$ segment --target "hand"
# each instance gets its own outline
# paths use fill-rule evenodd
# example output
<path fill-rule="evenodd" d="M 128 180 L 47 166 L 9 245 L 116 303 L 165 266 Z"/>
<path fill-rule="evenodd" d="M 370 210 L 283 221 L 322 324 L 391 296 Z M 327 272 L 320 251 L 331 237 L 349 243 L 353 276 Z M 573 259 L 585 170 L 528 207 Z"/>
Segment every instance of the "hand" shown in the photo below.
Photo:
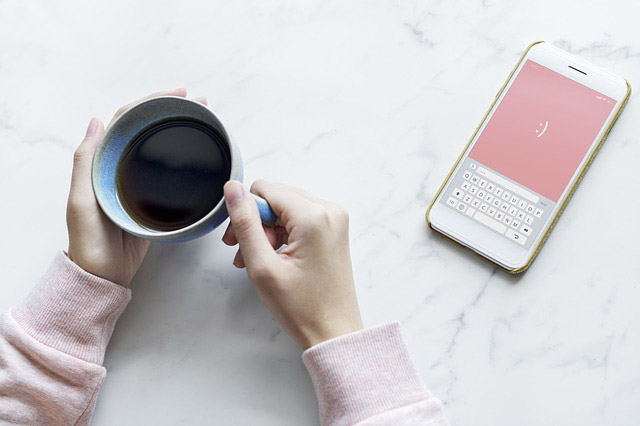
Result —
<path fill-rule="evenodd" d="M 94 196 L 91 177 L 93 157 L 105 131 L 103 124 L 99 119 L 93 118 L 90 122 L 84 139 L 74 154 L 73 169 L 66 214 L 69 238 L 68 256 L 75 263 L 87 272 L 121 285 L 127 287 L 140 266 L 149 246 L 149 241 L 136 237 L 121 230 L 106 217 L 100 208 Z M 186 97 L 186 89 L 180 89 L 155 93 L 137 101 L 121 107 L 114 116 L 111 123 L 135 104 L 154 97 L 163 96 L 175 96 Z M 206 105 L 206 98 L 195 99 Z"/>
<path fill-rule="evenodd" d="M 255 201 L 243 185 L 235 181 L 230 181 L 225 185 L 224 192 L 231 223 L 222 240 L 229 245 L 239 244 L 240 248 L 233 263 L 240 268 L 246 266 L 247 272 L 257 291 L 267 306 L 286 331 L 305 349 L 322 342 L 363 328 L 353 281 L 348 234 L 348 213 L 343 207 L 314 197 L 298 189 L 280 184 L 269 183 L 263 180 L 255 182 L 250 191 L 267 200 L 279 218 L 276 228 L 266 228 L 262 226 Z M 285 244 L 284 248 L 278 252 L 274 251 Z"/>

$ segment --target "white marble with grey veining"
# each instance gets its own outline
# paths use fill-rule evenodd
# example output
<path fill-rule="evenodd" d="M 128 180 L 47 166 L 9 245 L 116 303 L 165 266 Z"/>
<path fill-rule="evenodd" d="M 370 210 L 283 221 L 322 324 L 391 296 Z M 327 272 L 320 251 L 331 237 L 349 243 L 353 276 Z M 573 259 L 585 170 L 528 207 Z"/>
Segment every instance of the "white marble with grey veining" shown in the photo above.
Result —
<path fill-rule="evenodd" d="M 522 51 L 531 42 L 541 38 L 623 76 L 640 88 L 640 7 L 636 1 L 385 1 L 131 1 L 91 2 L 0 0 L 0 172 L 2 207 L 0 310 L 21 301 L 60 248 L 66 247 L 65 208 L 72 154 L 92 114 L 106 121 L 119 105 L 158 89 L 187 86 L 192 96 L 206 95 L 244 150 L 248 182 L 260 177 L 293 184 L 346 205 L 350 211 L 353 260 L 362 312 L 368 325 L 401 320 L 418 368 L 433 392 L 442 399 L 453 425 L 637 425 L 640 421 L 640 273 L 638 164 L 640 160 L 640 112 L 634 96 L 532 268 L 521 277 L 508 276 L 426 230 L 423 211 Z M 94 417 L 94 425 L 180 424 L 317 425 L 317 404 L 298 349 L 280 329 L 258 299 L 244 273 L 231 267 L 233 251 L 220 243 L 221 230 L 184 245 L 154 245 L 133 284 L 133 299 L 117 326 L 106 357 L 107 377 Z"/>

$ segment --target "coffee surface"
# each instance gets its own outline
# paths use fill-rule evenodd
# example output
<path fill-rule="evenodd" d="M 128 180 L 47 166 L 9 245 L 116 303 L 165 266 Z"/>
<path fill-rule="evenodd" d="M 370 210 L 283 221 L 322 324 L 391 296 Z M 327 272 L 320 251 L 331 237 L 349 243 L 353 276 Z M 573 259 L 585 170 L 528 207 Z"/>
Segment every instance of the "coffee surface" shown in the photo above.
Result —
<path fill-rule="evenodd" d="M 120 161 L 117 173 L 118 195 L 125 209 L 141 226 L 160 231 L 175 230 L 189 225 L 201 219 L 215 207 L 223 196 L 223 186 L 230 178 L 231 161 L 228 146 L 222 137 L 213 129 L 200 123 L 188 121 L 174 121 L 155 126 L 139 135 Z"/>

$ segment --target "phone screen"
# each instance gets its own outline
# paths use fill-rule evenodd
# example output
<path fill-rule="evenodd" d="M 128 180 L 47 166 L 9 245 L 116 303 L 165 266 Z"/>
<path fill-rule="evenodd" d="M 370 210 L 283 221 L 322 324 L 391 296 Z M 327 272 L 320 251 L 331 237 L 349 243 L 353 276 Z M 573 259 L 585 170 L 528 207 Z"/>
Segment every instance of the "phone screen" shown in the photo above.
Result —
<path fill-rule="evenodd" d="M 441 199 L 443 203 L 522 246 L 529 247 L 566 188 L 616 104 L 615 100 L 531 60 L 527 60 L 479 136 L 459 172 L 449 183 L 448 194 Z"/>

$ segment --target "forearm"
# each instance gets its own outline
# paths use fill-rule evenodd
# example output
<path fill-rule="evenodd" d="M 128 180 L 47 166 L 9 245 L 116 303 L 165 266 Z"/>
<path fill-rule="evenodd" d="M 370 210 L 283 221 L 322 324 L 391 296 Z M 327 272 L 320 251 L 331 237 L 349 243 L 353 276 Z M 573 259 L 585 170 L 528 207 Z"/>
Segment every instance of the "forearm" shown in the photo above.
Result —
<path fill-rule="evenodd" d="M 435 426 L 448 425 L 441 402 L 431 394 L 418 374 L 408 352 L 398 324 L 392 323 L 347 335 L 319 344 L 305 351 L 303 359 L 311 376 L 318 399 L 320 412 L 320 418 L 323 425 L 390 425 L 417 424 Z"/>
<path fill-rule="evenodd" d="M 0 322 L 0 423 L 33 424 L 87 424 L 91 418 L 98 392 L 107 371 L 101 366 L 105 350 L 115 323 L 130 299 L 130 292 L 125 288 L 87 273 L 71 262 L 63 253 L 59 253 L 40 283 L 22 303 L 3 315 Z"/>

